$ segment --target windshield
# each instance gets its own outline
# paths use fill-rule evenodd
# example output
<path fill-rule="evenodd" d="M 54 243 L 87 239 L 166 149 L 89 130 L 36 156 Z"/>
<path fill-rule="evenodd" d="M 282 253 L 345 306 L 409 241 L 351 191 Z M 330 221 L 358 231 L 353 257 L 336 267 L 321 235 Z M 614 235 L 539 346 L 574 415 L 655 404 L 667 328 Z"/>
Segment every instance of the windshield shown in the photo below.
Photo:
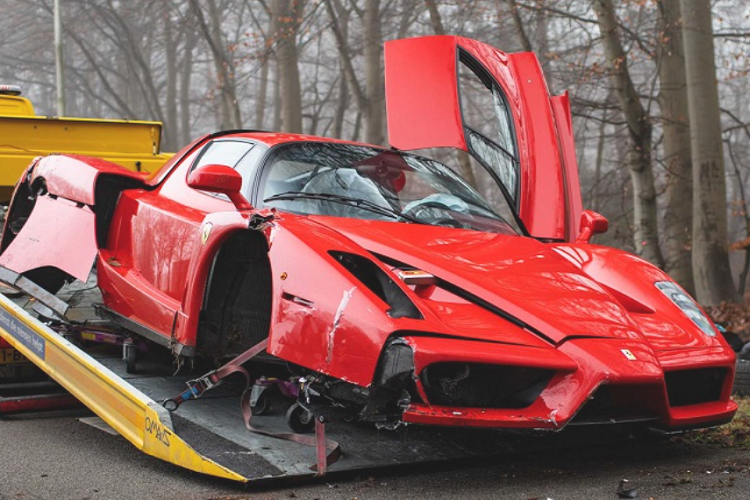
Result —
<path fill-rule="evenodd" d="M 422 157 L 355 145 L 328 143 L 296 143 L 274 149 L 266 165 L 261 197 L 265 205 L 296 213 L 419 223 L 509 234 L 517 234 L 511 225 L 495 212 L 484 198 L 455 172 L 441 163 Z"/>

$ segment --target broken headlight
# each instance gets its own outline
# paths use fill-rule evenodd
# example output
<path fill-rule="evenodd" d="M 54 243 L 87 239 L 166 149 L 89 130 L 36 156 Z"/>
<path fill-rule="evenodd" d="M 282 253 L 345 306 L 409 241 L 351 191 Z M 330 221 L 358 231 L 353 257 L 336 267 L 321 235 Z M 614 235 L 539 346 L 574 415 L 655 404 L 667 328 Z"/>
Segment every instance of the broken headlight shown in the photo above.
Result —
<path fill-rule="evenodd" d="M 688 317 L 707 335 L 711 337 L 715 337 L 716 333 L 711 321 L 701 310 L 696 302 L 674 282 L 668 281 L 655 282 L 655 286 L 675 304 Z"/>

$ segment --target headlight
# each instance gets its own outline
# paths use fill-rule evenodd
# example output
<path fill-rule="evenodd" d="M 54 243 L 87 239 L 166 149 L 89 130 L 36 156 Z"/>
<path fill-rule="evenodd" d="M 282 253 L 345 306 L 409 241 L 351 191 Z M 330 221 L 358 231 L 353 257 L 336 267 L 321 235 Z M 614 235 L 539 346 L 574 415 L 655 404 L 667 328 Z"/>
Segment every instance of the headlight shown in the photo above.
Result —
<path fill-rule="evenodd" d="M 716 333 L 713 327 L 711 320 L 704 315 L 694 300 L 673 282 L 669 281 L 664 281 L 660 282 L 656 282 L 655 286 L 671 300 L 676 305 L 681 309 L 684 314 L 688 317 L 707 335 L 711 337 L 715 337 Z"/>

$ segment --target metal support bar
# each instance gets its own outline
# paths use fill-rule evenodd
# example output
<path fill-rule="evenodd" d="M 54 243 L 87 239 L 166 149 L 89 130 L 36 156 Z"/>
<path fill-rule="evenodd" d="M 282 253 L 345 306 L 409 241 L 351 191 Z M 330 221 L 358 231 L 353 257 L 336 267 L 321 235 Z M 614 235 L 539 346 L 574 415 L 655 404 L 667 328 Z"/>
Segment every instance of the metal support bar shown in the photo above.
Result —
<path fill-rule="evenodd" d="M 0 416 L 21 413 L 61 410 L 69 409 L 82 408 L 83 404 L 70 394 L 64 393 L 56 394 L 43 394 L 23 396 L 0 398 Z"/>
<path fill-rule="evenodd" d="M 323 476 L 327 473 L 328 453 L 326 440 L 325 423 L 323 417 L 316 417 L 315 422 L 316 453 L 317 465 L 316 476 Z"/>

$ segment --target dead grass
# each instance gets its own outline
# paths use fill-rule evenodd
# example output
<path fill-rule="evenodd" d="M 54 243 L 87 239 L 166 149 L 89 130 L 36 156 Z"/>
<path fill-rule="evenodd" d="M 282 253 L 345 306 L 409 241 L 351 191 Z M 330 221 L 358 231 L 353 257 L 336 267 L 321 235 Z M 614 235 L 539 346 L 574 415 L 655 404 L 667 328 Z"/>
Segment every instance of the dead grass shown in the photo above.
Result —
<path fill-rule="evenodd" d="M 750 448 L 750 397 L 745 397 L 735 396 L 733 399 L 738 403 L 739 408 L 733 420 L 728 424 L 716 428 L 692 431 L 684 435 L 681 439 L 687 442 L 713 444 L 729 447 L 737 447 Z"/>

